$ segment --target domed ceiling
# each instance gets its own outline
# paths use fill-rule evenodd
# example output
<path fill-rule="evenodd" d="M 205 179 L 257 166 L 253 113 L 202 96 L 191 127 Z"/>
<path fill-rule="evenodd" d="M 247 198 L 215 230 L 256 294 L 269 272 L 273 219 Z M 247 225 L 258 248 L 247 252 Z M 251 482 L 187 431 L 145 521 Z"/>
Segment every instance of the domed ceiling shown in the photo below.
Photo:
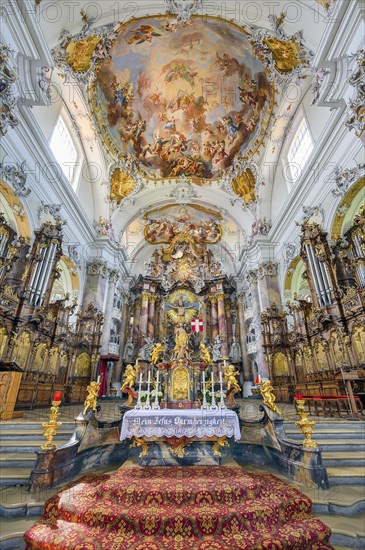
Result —
<path fill-rule="evenodd" d="M 268 126 L 274 102 L 273 89 L 262 62 L 242 28 L 220 19 L 195 17 L 183 24 L 178 24 L 169 16 L 140 18 L 121 26 L 106 56 L 97 62 L 94 79 L 91 85 L 92 108 L 102 137 L 112 154 L 122 160 L 134 159 L 150 178 L 176 178 L 183 174 L 200 181 L 218 178 L 232 163 L 236 155 L 247 157 L 258 149 Z"/>

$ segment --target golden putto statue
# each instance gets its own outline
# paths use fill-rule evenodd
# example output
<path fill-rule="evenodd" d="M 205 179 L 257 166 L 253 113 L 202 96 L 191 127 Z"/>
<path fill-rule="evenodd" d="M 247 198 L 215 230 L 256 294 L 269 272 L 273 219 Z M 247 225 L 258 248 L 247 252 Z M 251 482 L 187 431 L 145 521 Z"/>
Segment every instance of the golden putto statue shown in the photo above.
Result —
<path fill-rule="evenodd" d="M 126 406 L 131 406 L 134 398 L 138 397 L 133 387 L 135 382 L 135 381 L 139 368 L 136 364 L 135 366 L 128 364 L 125 370 L 124 375 L 124 379 L 123 384 L 121 388 L 121 393 L 128 393 L 128 398 Z"/>

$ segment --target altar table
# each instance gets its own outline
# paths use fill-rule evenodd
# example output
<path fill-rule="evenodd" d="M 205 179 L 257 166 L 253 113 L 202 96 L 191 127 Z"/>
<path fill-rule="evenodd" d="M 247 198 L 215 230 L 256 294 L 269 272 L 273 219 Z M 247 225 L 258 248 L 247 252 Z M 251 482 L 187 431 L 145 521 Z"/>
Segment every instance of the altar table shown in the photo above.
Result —
<path fill-rule="evenodd" d="M 211 437 L 215 436 L 219 438 L 225 437 L 229 438 L 233 437 L 238 441 L 241 436 L 239 422 L 237 413 L 229 409 L 212 411 L 211 410 L 193 409 L 182 410 L 170 409 L 159 409 L 157 410 L 131 410 L 124 414 L 120 439 L 145 437 L 160 438 L 164 437 L 169 438 L 191 438 L 195 437 L 200 438 Z"/>

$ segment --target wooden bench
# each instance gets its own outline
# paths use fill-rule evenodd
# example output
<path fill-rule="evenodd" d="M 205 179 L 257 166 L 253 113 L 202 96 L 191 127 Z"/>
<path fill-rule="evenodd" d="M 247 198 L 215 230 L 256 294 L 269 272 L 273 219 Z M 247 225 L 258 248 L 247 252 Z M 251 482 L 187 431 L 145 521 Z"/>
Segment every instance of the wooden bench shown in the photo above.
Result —
<path fill-rule="evenodd" d="M 333 412 L 337 412 L 339 416 L 344 418 L 343 413 L 345 412 L 347 416 L 351 414 L 348 396 L 336 396 L 302 395 L 302 399 L 307 401 L 309 413 L 312 414 L 311 406 L 314 406 L 314 414 L 318 417 L 321 413 L 325 416 L 334 416 Z M 354 411 L 364 416 L 364 411 L 360 397 L 354 395 L 354 400 L 358 411 Z"/>

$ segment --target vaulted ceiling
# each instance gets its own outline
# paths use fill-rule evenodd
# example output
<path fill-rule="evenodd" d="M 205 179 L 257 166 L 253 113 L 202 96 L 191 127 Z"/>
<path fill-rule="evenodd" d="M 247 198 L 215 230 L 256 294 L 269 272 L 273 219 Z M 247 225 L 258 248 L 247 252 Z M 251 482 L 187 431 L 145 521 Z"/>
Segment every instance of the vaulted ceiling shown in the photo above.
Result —
<path fill-rule="evenodd" d="M 78 131 L 84 154 L 92 169 L 100 168 L 100 173 L 90 192 L 81 192 L 82 200 L 91 202 L 94 220 L 111 220 L 114 232 L 133 257 L 143 262 L 155 245 L 144 236 L 149 211 L 169 205 L 196 205 L 220 218 L 222 230 L 221 250 L 229 270 L 233 271 L 237 251 L 250 237 L 253 223 L 271 218 L 272 177 L 268 173 L 278 161 L 281 149 L 297 109 L 312 81 L 317 52 L 326 29 L 326 19 L 333 0 L 299 0 L 292 5 L 282 1 L 261 3 L 231 1 L 212 3 L 189 0 L 121 3 L 107 0 L 91 3 L 83 0 L 58 12 L 56 2 L 43 0 L 41 24 L 55 63 L 51 81 L 62 91 L 62 100 Z M 313 20 L 318 23 L 313 33 Z"/>

